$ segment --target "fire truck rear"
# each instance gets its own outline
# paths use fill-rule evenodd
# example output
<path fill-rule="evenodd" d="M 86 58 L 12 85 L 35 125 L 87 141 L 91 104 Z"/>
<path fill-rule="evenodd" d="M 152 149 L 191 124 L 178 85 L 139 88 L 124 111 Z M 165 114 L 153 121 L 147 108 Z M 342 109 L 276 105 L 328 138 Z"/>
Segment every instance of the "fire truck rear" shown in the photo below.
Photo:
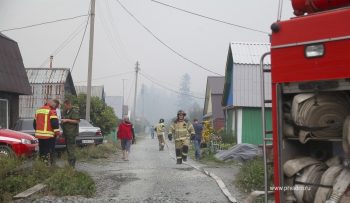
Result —
<path fill-rule="evenodd" d="M 273 131 L 264 131 L 264 150 L 266 153 L 266 145 L 272 142 L 273 150 L 273 183 L 269 183 L 269 174 L 267 170 L 269 161 L 264 152 L 265 168 L 265 201 L 268 202 L 268 193 L 274 193 L 274 201 L 283 203 L 288 202 L 318 203 L 325 202 L 350 202 L 349 184 L 350 180 L 350 53 L 350 0 L 292 0 L 295 17 L 285 21 L 278 21 L 271 26 L 272 31 L 271 40 L 271 52 L 264 55 L 261 62 L 262 76 L 271 71 L 272 83 L 272 101 L 265 100 L 263 90 L 262 101 L 263 110 L 267 103 L 272 103 L 273 109 Z M 271 70 L 264 69 L 263 59 L 271 53 Z M 268 134 L 272 134 L 272 139 L 268 138 Z"/>

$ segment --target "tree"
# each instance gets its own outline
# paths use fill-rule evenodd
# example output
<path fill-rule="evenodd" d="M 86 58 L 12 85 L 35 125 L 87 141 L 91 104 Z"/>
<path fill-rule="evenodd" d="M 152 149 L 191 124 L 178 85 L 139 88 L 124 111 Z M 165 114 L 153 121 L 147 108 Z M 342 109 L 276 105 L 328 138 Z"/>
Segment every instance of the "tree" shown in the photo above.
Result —
<path fill-rule="evenodd" d="M 187 73 L 185 73 L 182 77 L 181 79 L 179 93 L 180 91 L 181 95 L 179 95 L 178 107 L 183 110 L 188 111 L 193 101 L 192 97 L 189 95 L 191 95 L 190 88 L 190 82 L 191 78 L 189 74 Z"/>
<path fill-rule="evenodd" d="M 90 117 L 91 119 L 91 123 L 95 126 L 100 127 L 103 134 L 107 135 L 108 134 L 113 130 L 115 129 L 118 123 L 118 119 L 114 112 L 113 108 L 105 104 L 100 98 L 96 97 L 92 97 L 91 100 L 91 107 L 90 111 L 91 113 Z M 85 118 L 86 113 L 86 94 L 79 94 L 78 97 L 72 96 L 66 96 L 66 98 L 69 98 L 72 102 L 73 105 L 79 108 L 80 116 L 80 118 Z"/>
<path fill-rule="evenodd" d="M 191 121 L 196 118 L 196 119 L 201 120 L 202 120 L 203 114 L 203 108 L 199 107 L 201 106 L 196 102 L 194 102 L 191 106 L 191 107 L 188 112 L 188 117 Z"/>

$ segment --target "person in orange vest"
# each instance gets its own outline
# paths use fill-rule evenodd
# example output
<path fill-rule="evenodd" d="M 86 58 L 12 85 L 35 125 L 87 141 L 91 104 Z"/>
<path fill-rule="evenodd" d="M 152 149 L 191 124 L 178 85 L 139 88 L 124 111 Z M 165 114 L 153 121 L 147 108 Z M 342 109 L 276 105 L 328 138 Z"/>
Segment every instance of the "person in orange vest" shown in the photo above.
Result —
<path fill-rule="evenodd" d="M 35 136 L 39 141 L 39 154 L 40 158 L 44 160 L 48 165 L 53 164 L 53 158 L 55 150 L 55 137 L 60 134 L 58 117 L 55 109 L 55 105 L 56 105 L 52 99 L 48 99 L 44 106 L 36 110 L 35 117 L 33 124 L 35 131 Z"/>

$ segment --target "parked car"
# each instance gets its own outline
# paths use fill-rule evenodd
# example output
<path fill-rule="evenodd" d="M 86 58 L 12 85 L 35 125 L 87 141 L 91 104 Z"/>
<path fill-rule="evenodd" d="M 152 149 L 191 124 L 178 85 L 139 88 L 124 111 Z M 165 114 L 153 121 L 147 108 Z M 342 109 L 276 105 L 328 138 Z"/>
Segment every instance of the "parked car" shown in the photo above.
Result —
<path fill-rule="evenodd" d="M 28 134 L 11 130 L 7 129 L 0 129 L 0 157 L 3 156 L 7 157 L 10 156 L 16 155 L 18 157 L 24 156 L 29 157 L 35 154 L 38 150 L 38 140 L 34 137 Z"/>
<path fill-rule="evenodd" d="M 14 130 L 17 131 L 29 134 L 33 136 L 35 135 L 35 131 L 33 127 L 33 119 L 31 118 L 24 118 L 17 120 L 17 121 L 15 125 Z M 61 151 L 66 148 L 65 139 L 62 135 L 62 129 L 61 131 L 61 135 L 56 137 L 56 142 L 55 147 L 56 151 Z"/>
<path fill-rule="evenodd" d="M 79 134 L 76 138 L 76 144 L 80 146 L 85 146 L 91 144 L 102 144 L 103 142 L 103 137 L 100 128 L 92 126 L 87 120 L 83 119 L 81 119 L 79 125 Z M 34 128 L 33 127 L 33 119 L 22 119 L 24 118 L 17 120 L 14 130 L 30 134 L 34 136 L 35 132 Z M 66 145 L 65 143 L 65 139 L 62 135 L 62 129 L 61 131 L 61 135 L 57 137 L 56 138 L 56 145 L 55 149 L 58 151 L 65 149 Z"/>
<path fill-rule="evenodd" d="M 98 127 L 95 127 L 86 120 L 84 119 L 80 119 L 79 128 L 79 136 L 76 137 L 76 144 L 80 146 L 83 146 L 91 144 L 102 144 L 103 142 L 103 137 L 101 131 L 102 130 Z"/>

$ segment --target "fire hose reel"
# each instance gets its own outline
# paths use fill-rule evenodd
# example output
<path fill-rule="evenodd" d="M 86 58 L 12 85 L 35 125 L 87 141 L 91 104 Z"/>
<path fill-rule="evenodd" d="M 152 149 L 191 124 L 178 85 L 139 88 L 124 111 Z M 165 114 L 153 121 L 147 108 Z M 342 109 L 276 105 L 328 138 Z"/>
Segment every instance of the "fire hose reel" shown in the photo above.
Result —
<path fill-rule="evenodd" d="M 293 125 L 294 129 L 293 132 L 297 131 L 301 143 L 305 143 L 311 138 L 341 138 L 342 136 L 343 124 L 347 116 L 350 115 L 350 103 L 349 99 L 346 94 L 334 93 L 325 93 L 315 94 L 309 93 L 311 94 L 300 94 L 296 95 L 293 99 L 292 106 L 290 114 L 292 119 L 291 124 L 286 124 L 284 131 L 288 132 L 287 136 L 291 134 L 291 129 L 290 125 Z"/>

